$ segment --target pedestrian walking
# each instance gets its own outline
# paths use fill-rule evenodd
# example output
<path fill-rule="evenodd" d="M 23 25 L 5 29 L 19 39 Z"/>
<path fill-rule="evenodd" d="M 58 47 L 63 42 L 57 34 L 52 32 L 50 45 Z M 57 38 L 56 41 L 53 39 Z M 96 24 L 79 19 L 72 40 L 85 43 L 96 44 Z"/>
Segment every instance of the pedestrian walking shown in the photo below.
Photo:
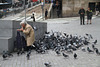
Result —
<path fill-rule="evenodd" d="M 45 13 L 45 19 L 47 19 L 48 14 L 48 10 L 46 8 Z"/>
<path fill-rule="evenodd" d="M 90 20 L 90 24 L 92 24 L 91 20 L 92 18 L 92 14 L 93 16 L 92 9 L 91 11 L 89 7 L 87 11 L 86 10 L 87 16 L 87 25 L 89 20 Z"/>
<path fill-rule="evenodd" d="M 95 8 L 96 8 L 96 16 L 98 16 L 99 12 L 99 5 L 98 2 Z"/>
<path fill-rule="evenodd" d="M 35 22 L 35 12 L 33 12 L 31 18 L 33 18 L 33 22 Z"/>
<path fill-rule="evenodd" d="M 85 25 L 84 21 L 85 17 L 85 10 L 86 9 L 82 8 L 79 10 L 80 18 L 80 25 L 83 25 L 81 24 Z"/>
<path fill-rule="evenodd" d="M 27 52 L 30 51 L 31 51 L 31 47 L 32 47 L 35 40 L 34 31 L 34 30 L 31 25 L 29 25 L 26 21 L 22 21 L 20 24 L 22 28 L 21 29 L 17 29 L 17 31 L 23 32 L 25 35 L 25 37 L 27 45 Z"/>

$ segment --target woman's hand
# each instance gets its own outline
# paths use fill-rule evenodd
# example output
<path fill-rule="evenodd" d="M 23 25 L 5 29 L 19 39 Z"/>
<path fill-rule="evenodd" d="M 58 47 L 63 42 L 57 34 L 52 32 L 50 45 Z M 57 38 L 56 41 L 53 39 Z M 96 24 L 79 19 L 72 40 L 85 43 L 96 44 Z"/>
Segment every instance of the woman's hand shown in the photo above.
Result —
<path fill-rule="evenodd" d="M 22 31 L 23 33 L 23 28 L 19 29 L 16 30 L 21 32 Z"/>

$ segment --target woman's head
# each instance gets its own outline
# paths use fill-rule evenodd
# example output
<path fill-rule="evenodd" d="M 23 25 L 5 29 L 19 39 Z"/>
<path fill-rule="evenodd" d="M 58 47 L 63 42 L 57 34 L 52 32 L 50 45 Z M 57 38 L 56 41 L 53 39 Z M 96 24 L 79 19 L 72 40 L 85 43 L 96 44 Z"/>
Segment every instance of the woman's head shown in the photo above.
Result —
<path fill-rule="evenodd" d="M 23 27 L 25 27 L 27 23 L 24 19 L 21 23 L 20 21 L 20 25 Z"/>
<path fill-rule="evenodd" d="M 89 10 L 90 10 L 89 6 L 88 9 Z"/>

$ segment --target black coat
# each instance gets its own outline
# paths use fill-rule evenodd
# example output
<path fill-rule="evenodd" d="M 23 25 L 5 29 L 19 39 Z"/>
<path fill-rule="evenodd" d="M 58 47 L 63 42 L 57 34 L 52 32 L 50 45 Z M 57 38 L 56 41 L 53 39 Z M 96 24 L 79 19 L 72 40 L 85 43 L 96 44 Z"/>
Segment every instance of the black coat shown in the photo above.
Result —
<path fill-rule="evenodd" d="M 47 17 L 48 13 L 47 9 L 45 12 L 45 17 Z"/>
<path fill-rule="evenodd" d="M 17 31 L 16 41 L 15 39 L 14 43 L 14 47 L 18 49 L 21 49 L 26 47 L 26 41 L 24 37 L 25 36 L 21 36 L 19 31 Z"/>
<path fill-rule="evenodd" d="M 34 19 L 33 20 L 35 23 L 35 18 L 34 14 L 30 17 Z"/>
<path fill-rule="evenodd" d="M 79 16 L 84 16 L 85 14 L 85 10 L 84 9 L 80 9 L 78 13 L 81 15 Z M 84 14 L 81 14 L 82 13 Z"/>

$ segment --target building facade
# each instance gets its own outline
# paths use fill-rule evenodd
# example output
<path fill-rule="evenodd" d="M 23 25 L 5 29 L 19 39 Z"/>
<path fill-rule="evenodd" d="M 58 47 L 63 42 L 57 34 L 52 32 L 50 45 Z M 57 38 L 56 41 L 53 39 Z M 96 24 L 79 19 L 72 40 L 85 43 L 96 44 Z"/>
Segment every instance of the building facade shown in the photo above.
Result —
<path fill-rule="evenodd" d="M 91 10 L 92 9 L 93 12 L 95 12 L 95 7 L 97 3 L 100 5 L 100 0 L 62 0 L 62 15 L 63 17 L 70 16 L 78 16 L 78 12 L 81 7 L 83 7 L 86 11 L 89 6 Z"/>

